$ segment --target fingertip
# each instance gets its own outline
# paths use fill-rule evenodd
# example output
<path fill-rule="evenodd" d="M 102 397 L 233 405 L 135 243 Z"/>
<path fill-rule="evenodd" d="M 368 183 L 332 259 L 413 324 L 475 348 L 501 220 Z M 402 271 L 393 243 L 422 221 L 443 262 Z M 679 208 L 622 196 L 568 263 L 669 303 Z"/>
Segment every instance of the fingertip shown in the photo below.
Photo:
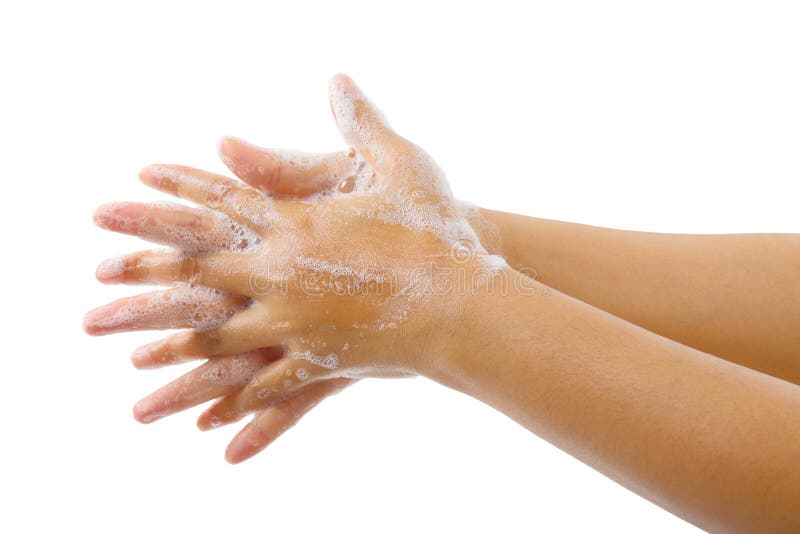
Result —
<path fill-rule="evenodd" d="M 224 136 L 217 142 L 217 151 L 220 158 L 223 162 L 233 173 L 241 178 L 240 174 L 246 169 L 247 165 L 243 165 L 243 160 L 247 160 L 247 154 L 246 150 L 252 145 L 238 138 L 231 136 Z"/>
<path fill-rule="evenodd" d="M 113 283 L 122 281 L 126 263 L 125 257 L 117 257 L 105 260 L 99 264 L 96 270 L 95 275 L 98 281 L 102 283 Z"/>
<path fill-rule="evenodd" d="M 230 159 L 235 151 L 237 143 L 237 139 L 231 136 L 222 136 L 217 142 L 217 152 L 223 160 L 227 163 L 226 159 Z"/>
<path fill-rule="evenodd" d="M 147 422 L 145 413 L 143 409 L 140 405 L 142 401 L 138 401 L 140 402 L 135 403 L 132 409 L 132 414 L 135 420 L 140 423 L 146 424 Z"/>
<path fill-rule="evenodd" d="M 250 143 L 238 137 L 229 135 L 223 135 L 218 141 L 217 146 L 218 152 L 229 154 L 235 154 L 240 148 L 252 146 Z"/>
<path fill-rule="evenodd" d="M 263 449 L 258 440 L 251 434 L 253 422 L 251 422 L 240 430 L 237 434 L 230 442 L 227 447 L 225 453 L 225 458 L 228 463 L 237 464 L 251 458 Z"/>
<path fill-rule="evenodd" d="M 101 329 L 95 324 L 96 316 L 93 310 L 84 315 L 82 322 L 82 327 L 85 333 L 92 336 L 96 336 L 100 334 Z"/>
<path fill-rule="evenodd" d="M 234 442 L 231 442 L 226 449 L 224 456 L 225 459 L 229 464 L 234 465 L 241 463 L 245 458 L 238 454 L 234 447 Z"/>
<path fill-rule="evenodd" d="M 99 205 L 93 214 L 93 220 L 96 225 L 102 228 L 114 231 L 124 230 L 131 220 L 139 216 L 142 210 L 142 204 L 133 202 L 114 202 Z"/>
<path fill-rule="evenodd" d="M 104 204 L 97 207 L 93 213 L 92 217 L 94 224 L 102 228 L 106 228 L 109 218 L 110 212 L 112 208 L 112 204 Z"/>
<path fill-rule="evenodd" d="M 134 367 L 140 370 L 152 369 L 158 366 L 153 358 L 151 349 L 149 344 L 135 349 L 130 358 Z"/>
<path fill-rule="evenodd" d="M 149 424 L 159 419 L 158 414 L 154 413 L 152 409 L 152 404 L 146 397 L 135 404 L 132 411 L 134 419 L 138 422 L 144 424 Z"/>
<path fill-rule="evenodd" d="M 223 136 L 218 143 L 218 155 L 223 162 L 234 175 L 254 188 L 264 191 L 262 180 L 264 174 L 265 162 L 268 157 L 264 151 L 258 147 L 241 139 L 230 136 Z"/>
<path fill-rule="evenodd" d="M 174 194 L 176 190 L 174 182 L 175 175 L 180 172 L 178 166 L 161 164 L 152 164 L 139 171 L 138 177 L 142 183 L 148 186 Z"/>
<path fill-rule="evenodd" d="M 394 139 L 395 134 L 382 112 L 372 103 L 351 78 L 343 74 L 337 74 L 331 78 L 329 86 L 329 103 L 337 126 L 346 143 L 352 148 L 361 152 L 375 169 L 377 163 L 372 156 L 363 152 L 378 151 L 382 151 L 387 142 Z"/>
<path fill-rule="evenodd" d="M 343 123 L 351 121 L 355 118 L 354 101 L 363 98 L 357 87 L 351 79 L 344 74 L 336 74 L 329 80 L 329 102 L 332 113 L 336 122 L 341 128 Z"/>
<path fill-rule="evenodd" d="M 347 75 L 343 73 L 338 73 L 331 77 L 329 84 L 329 89 L 331 93 L 339 93 L 351 99 L 363 99 L 363 94 L 353 80 Z"/>
<path fill-rule="evenodd" d="M 222 420 L 212 411 L 213 407 L 203 412 L 198 418 L 196 423 L 199 430 L 205 432 L 221 426 Z"/>
<path fill-rule="evenodd" d="M 149 165 L 139 171 L 138 176 L 141 182 L 151 187 L 156 187 L 158 182 L 157 178 L 155 174 L 155 165 Z"/>

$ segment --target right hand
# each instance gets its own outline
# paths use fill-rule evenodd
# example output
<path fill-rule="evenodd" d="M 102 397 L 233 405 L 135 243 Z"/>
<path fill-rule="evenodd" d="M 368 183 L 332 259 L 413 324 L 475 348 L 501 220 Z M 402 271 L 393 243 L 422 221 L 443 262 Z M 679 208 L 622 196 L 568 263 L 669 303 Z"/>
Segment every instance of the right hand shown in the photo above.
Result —
<path fill-rule="evenodd" d="M 233 173 L 253 187 L 271 196 L 300 199 L 307 199 L 332 188 L 339 188 L 340 193 L 347 193 L 348 178 L 357 174 L 364 161 L 353 157 L 352 151 L 320 155 L 310 155 L 260 149 L 231 138 L 224 138 L 220 144 L 220 154 Z M 125 299 L 94 311 L 87 316 L 87 332 L 102 333 L 136 328 L 158 328 L 197 327 L 197 314 L 206 315 L 216 308 L 215 316 L 223 321 L 237 312 L 243 303 L 227 295 L 216 293 L 209 302 L 209 295 L 193 295 L 194 291 L 208 293 L 208 288 L 180 287 L 166 292 Z M 274 362 L 280 355 L 276 350 L 265 349 L 232 356 L 216 357 L 137 403 L 134 413 L 139 421 L 149 422 L 219 396 L 235 397 L 252 376 L 262 367 Z M 312 383 L 289 397 L 260 410 L 252 421 L 232 441 L 226 453 L 227 460 L 235 463 L 249 458 L 261 450 L 321 400 L 353 382 L 349 378 L 332 378 Z M 140 206 L 128 204 L 111 208 L 114 216 L 98 217 L 98 224 L 112 230 L 141 234 L 146 228 L 124 228 L 125 211 L 144 209 Z M 121 311 L 132 311 L 138 318 L 128 324 L 115 322 L 113 317 Z M 171 306 L 156 306 L 156 315 L 149 303 L 168 294 L 172 297 Z M 111 328 L 97 327 L 104 319 L 110 319 Z M 170 236 L 153 235 L 149 237 L 169 241 Z M 127 213 L 128 223 L 138 218 Z M 170 211 L 180 215 L 180 209 Z M 197 227 L 196 232 L 208 231 Z M 473 217 L 478 210 L 470 210 Z M 226 236 L 217 236 L 224 241 Z"/>

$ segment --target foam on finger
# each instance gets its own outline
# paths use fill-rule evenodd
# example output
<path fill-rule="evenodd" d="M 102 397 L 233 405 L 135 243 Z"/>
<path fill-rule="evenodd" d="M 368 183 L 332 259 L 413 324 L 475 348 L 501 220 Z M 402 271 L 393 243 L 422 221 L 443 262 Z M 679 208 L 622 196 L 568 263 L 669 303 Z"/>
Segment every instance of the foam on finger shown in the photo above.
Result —
<path fill-rule="evenodd" d="M 84 320 L 84 329 L 92 335 L 147 329 L 195 328 L 200 331 L 210 330 L 218 327 L 246 306 L 244 299 L 235 297 L 223 291 L 202 286 L 185 286 L 180 288 L 124 299 L 96 309 L 88 313 Z"/>
<path fill-rule="evenodd" d="M 191 209 L 179 204 L 167 202 L 140 204 L 122 202 L 101 205 L 95 212 L 94 219 L 99 226 L 114 231 L 136 236 L 149 241 L 174 247 L 188 254 L 197 254 L 209 252 L 238 251 L 252 250 L 261 242 L 261 238 L 252 230 L 231 220 L 220 213 L 207 209 Z"/>
<path fill-rule="evenodd" d="M 212 359 L 136 403 L 134 407 L 134 416 L 139 422 L 148 423 L 215 398 L 229 394 L 248 383 L 255 374 L 275 356 L 271 351 L 252 351 L 237 355 Z"/>

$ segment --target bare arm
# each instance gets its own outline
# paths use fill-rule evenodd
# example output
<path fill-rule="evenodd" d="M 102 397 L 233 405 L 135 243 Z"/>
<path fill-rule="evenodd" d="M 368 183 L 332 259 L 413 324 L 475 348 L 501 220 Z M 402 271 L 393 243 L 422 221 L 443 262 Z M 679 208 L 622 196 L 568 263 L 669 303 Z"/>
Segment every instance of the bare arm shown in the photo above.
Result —
<path fill-rule="evenodd" d="M 800 384 L 800 234 L 684 235 L 625 231 L 535 218 L 483 209 L 480 214 L 499 229 L 502 253 L 514 268 L 535 268 L 538 281 L 664 336 L 734 362 Z"/>
<path fill-rule="evenodd" d="M 800 500 L 800 418 L 800 390 L 795 385 L 686 347 L 562 294 L 526 296 L 512 291 L 508 296 L 481 295 L 472 302 L 454 348 L 440 368 L 429 373 L 435 380 L 478 398 L 513 417 L 524 426 L 641 495 L 705 529 L 725 531 L 797 531 L 800 526 L 796 505 Z"/>
<path fill-rule="evenodd" d="M 283 195 L 270 197 L 220 175 L 182 166 L 158 165 L 145 168 L 140 179 L 156 189 L 203 205 L 218 213 L 178 206 L 121 204 L 101 209 L 96 218 L 101 226 L 175 246 L 183 252 L 145 251 L 103 262 L 96 274 L 105 283 L 178 285 L 174 290 L 117 301 L 87 314 L 85 329 L 96 334 L 131 329 L 184 327 L 189 329 L 137 350 L 133 360 L 141 368 L 207 358 L 203 365 L 137 404 L 136 416 L 145 423 L 220 396 L 197 420 L 203 430 L 235 422 L 251 413 L 259 414 L 231 444 L 228 459 L 237 462 L 253 455 L 325 395 L 357 378 L 422 374 L 467 393 L 499 409 L 533 431 L 645 497 L 705 528 L 756 531 L 797 531 L 796 503 L 800 501 L 800 389 L 792 384 L 671 341 L 581 301 L 533 282 L 485 251 L 449 193 L 441 172 L 427 154 L 392 131 L 383 117 L 350 80 L 339 75 L 331 83 L 331 102 L 338 125 L 353 151 L 309 160 L 280 160 L 281 155 L 260 152 L 265 164 L 245 168 L 235 154 L 226 154 L 247 184 Z M 670 309 L 653 296 L 659 287 L 680 289 L 642 271 L 671 257 L 674 265 L 707 268 L 705 277 L 688 275 L 693 288 L 688 325 L 736 301 L 724 292 L 749 278 L 745 271 L 724 272 L 729 262 L 752 262 L 754 246 L 716 247 L 700 238 L 695 247 L 713 258 L 682 252 L 681 235 L 628 243 L 624 236 L 643 235 L 579 227 L 587 233 L 565 248 L 577 255 L 562 261 L 613 272 L 593 281 L 595 294 L 607 297 L 630 287 L 632 310 Z M 793 279 L 780 260 L 758 264 L 775 267 L 754 286 L 780 300 Z M 312 202 L 286 196 L 303 193 L 291 173 L 332 186 L 325 197 Z M 448 273 L 451 282 L 481 271 L 479 291 L 440 291 L 438 273 Z M 557 274 L 583 288 L 557 263 L 540 267 L 544 281 Z M 553 252 L 578 228 L 561 236 L 548 231 Z M 589 263 L 577 251 L 610 250 Z M 506 291 L 487 291 L 505 279 L 513 282 Z M 531 229 L 522 225 L 518 242 L 530 241 Z M 505 248 L 511 263 L 519 261 L 519 249 Z M 724 326 L 732 331 L 743 323 L 725 319 Z M 609 267 L 605 262 L 616 258 L 624 268 Z M 460 258 L 464 245 L 475 254 Z M 663 269 L 661 277 L 681 269 Z M 675 256 L 656 254 L 675 249 Z M 197 285 L 212 289 L 198 294 Z"/>
<path fill-rule="evenodd" d="M 800 234 L 683 235 L 627 231 L 543 219 L 484 209 L 469 209 L 466 214 L 489 252 L 502 254 L 515 269 L 534 270 L 538 281 L 660 334 L 712 354 L 796 383 L 800 381 L 800 260 Z M 278 151 L 265 150 L 228 137 L 220 146 L 222 156 L 233 172 L 266 191 L 304 196 L 323 189 L 341 173 L 341 155 L 335 154 L 320 159 L 316 167 L 288 159 Z"/>

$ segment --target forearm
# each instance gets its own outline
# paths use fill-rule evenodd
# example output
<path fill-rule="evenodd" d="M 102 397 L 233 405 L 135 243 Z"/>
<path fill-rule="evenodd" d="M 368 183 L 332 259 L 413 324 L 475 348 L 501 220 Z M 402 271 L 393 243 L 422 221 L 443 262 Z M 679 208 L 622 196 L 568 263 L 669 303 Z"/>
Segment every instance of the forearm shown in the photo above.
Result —
<path fill-rule="evenodd" d="M 710 353 L 800 384 L 800 328 L 800 234 L 684 235 L 623 231 L 541 219 L 481 209 L 481 215 L 496 228 L 502 253 L 513 267 L 535 269 L 538 281 L 662 335 Z"/>
<path fill-rule="evenodd" d="M 475 296 L 448 358 L 429 373 L 435 380 L 487 402 L 534 432 L 636 492 L 704 528 L 756 531 L 799 528 L 795 506 L 800 500 L 800 419 L 800 390 L 793 385 L 675 343 L 562 294 L 524 296 L 512 289 L 508 295 Z"/>

